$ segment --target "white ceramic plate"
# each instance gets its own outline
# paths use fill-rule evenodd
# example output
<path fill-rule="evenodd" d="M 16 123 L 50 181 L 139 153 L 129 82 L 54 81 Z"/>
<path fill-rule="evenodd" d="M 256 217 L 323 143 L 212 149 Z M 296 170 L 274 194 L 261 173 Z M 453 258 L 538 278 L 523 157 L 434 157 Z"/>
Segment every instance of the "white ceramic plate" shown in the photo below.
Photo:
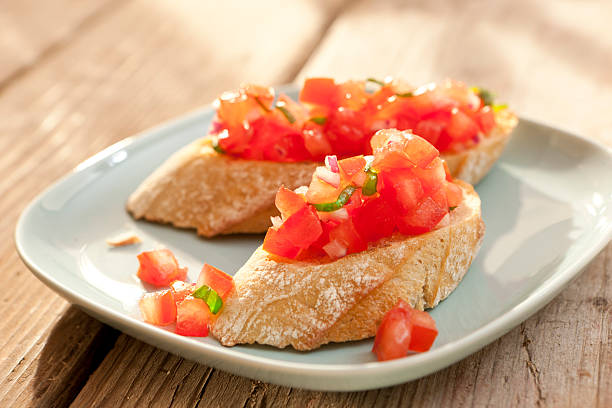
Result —
<path fill-rule="evenodd" d="M 189 278 L 195 279 L 204 261 L 233 274 L 262 241 L 262 236 L 237 236 L 202 240 L 193 232 L 132 220 L 124 210 L 126 199 L 139 183 L 173 152 L 206 133 L 213 114 L 208 108 L 116 144 L 80 164 L 73 172 L 35 199 L 22 214 L 16 230 L 16 244 L 22 259 L 37 277 L 66 298 L 97 318 L 137 338 L 171 352 L 229 372 L 283 385 L 322 390 L 361 390 L 398 384 L 423 376 L 456 362 L 496 339 L 549 302 L 609 242 L 612 232 L 612 154 L 610 150 L 565 132 L 527 120 L 522 120 L 501 160 L 477 189 L 481 197 L 487 231 L 483 246 L 470 270 L 455 292 L 431 312 L 440 331 L 431 352 L 379 364 L 371 352 L 372 340 L 325 346 L 311 353 L 260 346 L 223 347 L 212 338 L 187 338 L 141 322 L 136 302 L 145 290 L 135 275 L 137 265 L 136 254 L 162 244 L 173 250 L 180 262 L 189 267 Z M 138 246 L 109 249 L 105 242 L 106 238 L 128 229 L 136 231 L 144 242 Z"/>

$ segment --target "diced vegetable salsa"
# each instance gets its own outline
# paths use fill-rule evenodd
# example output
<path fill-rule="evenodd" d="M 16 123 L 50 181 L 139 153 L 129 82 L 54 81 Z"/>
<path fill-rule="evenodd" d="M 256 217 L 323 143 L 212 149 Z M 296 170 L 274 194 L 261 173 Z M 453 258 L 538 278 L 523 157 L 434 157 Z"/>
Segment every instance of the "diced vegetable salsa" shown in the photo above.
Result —
<path fill-rule="evenodd" d="M 377 130 L 388 128 L 409 129 L 435 146 L 438 151 L 459 151 L 470 147 L 489 134 L 495 126 L 495 109 L 503 109 L 505 105 L 493 105 L 492 93 L 476 88 L 470 88 L 460 81 L 448 80 L 415 88 L 388 77 L 384 80 L 350 81 L 339 83 L 330 78 L 308 78 L 301 90 L 298 103 L 282 94 L 275 100 L 274 89 L 255 85 L 244 85 L 237 91 L 223 93 L 215 102 L 217 113 L 211 128 L 214 137 L 213 146 L 218 152 L 248 159 L 285 162 L 306 161 L 322 161 L 326 155 L 334 154 L 341 158 L 371 153 L 370 140 Z M 376 89 L 369 89 L 367 83 Z"/>
<path fill-rule="evenodd" d="M 180 268 L 178 262 L 172 252 L 166 248 L 157 250 L 144 252 L 138 255 L 139 267 L 137 274 L 139 278 L 143 281 L 156 286 L 167 286 L 176 280 L 185 280 L 187 273 L 187 268 Z"/>
<path fill-rule="evenodd" d="M 178 268 L 178 262 L 169 249 L 141 253 L 138 257 L 140 264 L 138 275 L 143 281 L 161 286 L 170 286 L 170 289 L 145 294 L 140 300 L 139 305 L 144 320 L 149 323 L 164 326 L 176 323 L 176 333 L 180 335 L 202 337 L 208 335 L 209 325 L 220 311 L 224 301 L 234 289 L 233 277 L 210 265 L 205 264 L 198 279 L 198 283 L 190 283 L 183 281 L 186 277 L 186 269 Z M 180 279 L 176 278 L 171 280 L 169 276 L 177 276 L 176 270 L 180 270 Z"/>
<path fill-rule="evenodd" d="M 408 131 L 384 130 L 375 134 L 371 140 L 372 156 L 359 156 L 338 160 L 333 156 L 327 156 L 326 165 L 317 168 L 306 191 L 302 188 L 295 192 L 281 187 L 276 196 L 276 204 L 281 214 L 280 218 L 275 219 L 264 240 L 263 249 L 275 255 L 293 259 L 305 259 L 323 257 L 334 259 L 367 249 L 368 244 L 398 232 L 405 235 L 415 235 L 424 233 L 436 228 L 463 199 L 462 190 L 453 180 L 437 149 L 424 139 Z"/>
<path fill-rule="evenodd" d="M 383 361 L 405 357 L 410 352 L 421 352 L 428 351 L 433 344 L 438 333 L 435 322 L 427 312 L 421 311 L 414 309 L 406 302 L 400 299 L 395 307 L 390 310 L 385 314 L 377 331 L 372 351 L 375 353 L 379 361 Z"/>

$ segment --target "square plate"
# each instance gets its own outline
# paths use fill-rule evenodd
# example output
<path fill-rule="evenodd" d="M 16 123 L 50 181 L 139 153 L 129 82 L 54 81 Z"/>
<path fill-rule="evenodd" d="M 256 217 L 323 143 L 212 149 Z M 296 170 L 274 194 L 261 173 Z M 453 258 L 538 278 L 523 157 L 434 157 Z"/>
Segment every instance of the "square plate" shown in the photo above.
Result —
<path fill-rule="evenodd" d="M 204 260 L 230 273 L 235 272 L 261 243 L 263 235 L 237 236 L 201 239 L 193 232 L 133 220 L 124 209 L 127 198 L 143 179 L 176 150 L 206 133 L 214 112 L 207 108 L 132 138 L 125 139 L 83 162 L 71 173 L 35 199 L 22 214 L 16 229 L 16 245 L 22 259 L 37 277 L 57 292 L 95 317 L 141 340 L 190 359 L 237 374 L 283 385 L 322 390 L 361 390 L 393 385 L 421 377 L 458 361 L 499 337 L 545 305 L 607 244 L 612 235 L 612 154 L 610 150 L 569 133 L 525 119 L 521 120 L 503 156 L 488 176 L 478 186 L 487 230 L 482 248 L 463 281 L 451 296 L 431 311 L 439 329 L 439 336 L 430 352 L 379 364 L 371 352 L 372 340 L 329 345 L 308 353 L 262 346 L 223 347 L 213 338 L 187 338 L 142 322 L 136 302 L 146 290 L 136 276 L 138 252 L 163 245 L 173 250 L 181 264 L 189 267 L 189 278 L 195 280 Z M 124 230 L 133 230 L 144 240 L 139 246 L 109 248 L 104 240 Z"/>

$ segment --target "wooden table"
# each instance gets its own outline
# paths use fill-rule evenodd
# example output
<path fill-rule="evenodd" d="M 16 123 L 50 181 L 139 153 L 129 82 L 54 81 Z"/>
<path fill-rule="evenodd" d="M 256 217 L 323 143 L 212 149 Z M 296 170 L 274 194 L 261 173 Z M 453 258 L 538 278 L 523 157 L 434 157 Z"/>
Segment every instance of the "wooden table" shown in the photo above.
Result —
<path fill-rule="evenodd" d="M 242 378 L 179 358 L 143 343 L 98 322 L 65 301 L 32 276 L 16 255 L 12 235 L 18 214 L 34 196 L 81 161 L 114 142 L 170 118 L 208 103 L 219 93 L 246 80 L 277 85 L 317 74 L 357 78 L 390 74 L 418 83 L 450 76 L 496 90 L 500 98 L 510 103 L 519 113 L 570 129 L 612 146 L 612 3 L 606 0 L 575 2 L 567 0 L 482 2 L 478 1 L 352 1 L 348 0 L 246 1 L 98 0 L 4 1 L 0 9 L 0 146 L 2 152 L 0 188 L 0 283 L 3 314 L 0 323 L 0 406 L 151 406 L 408 406 L 612 406 L 612 244 L 607 247 L 576 280 L 542 311 L 477 353 L 448 368 L 417 381 L 390 388 L 358 393 L 325 393 L 286 388 Z"/>

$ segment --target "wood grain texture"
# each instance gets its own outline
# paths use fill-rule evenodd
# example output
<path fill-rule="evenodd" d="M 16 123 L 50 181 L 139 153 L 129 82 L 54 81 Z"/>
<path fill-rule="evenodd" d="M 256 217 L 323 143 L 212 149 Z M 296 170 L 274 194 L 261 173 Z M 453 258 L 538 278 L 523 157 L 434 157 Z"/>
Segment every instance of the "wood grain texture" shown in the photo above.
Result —
<path fill-rule="evenodd" d="M 217 94 L 246 80 L 270 82 L 291 80 L 314 46 L 341 2 L 314 4 L 305 1 L 295 2 L 289 7 L 278 1 L 253 3 L 231 2 L 202 4 L 198 1 L 181 1 L 179 5 L 169 0 L 143 1 L 116 2 L 94 14 L 93 1 L 88 8 L 92 14 L 85 23 L 79 24 L 43 58 L 34 58 L 31 65 L 0 88 L 0 148 L 2 152 L 0 188 L 0 234 L 4 238 L 0 244 L 2 304 L 11 305 L 0 323 L 0 406 L 23 405 L 37 406 L 62 405 L 71 400 L 96 364 L 94 352 L 101 340 L 112 345 L 117 334 L 84 314 L 69 318 L 69 327 L 63 324 L 68 304 L 28 273 L 15 252 L 12 235 L 18 215 L 29 200 L 84 159 L 116 141 L 170 118 L 210 102 Z M 55 20 L 47 20 L 31 5 L 23 8 L 23 30 L 50 33 Z M 259 19 L 257 27 L 249 22 L 261 7 L 280 11 L 276 16 Z M 62 329 L 69 342 L 56 341 L 53 332 Z M 58 0 L 54 7 L 68 7 Z"/>
<path fill-rule="evenodd" d="M 71 307 L 27 272 L 15 254 L 11 237 L 18 212 L 39 191 L 89 155 L 122 138 L 210 101 L 217 93 L 246 81 L 280 83 L 315 74 L 355 77 L 395 74 L 417 83 L 452 76 L 490 88 L 524 114 L 565 126 L 612 146 L 612 120 L 606 109 L 612 105 L 612 29 L 609 25 L 612 5 L 604 0 L 587 2 L 557 1 L 444 2 L 440 1 L 386 2 L 363 1 L 345 10 L 340 2 L 213 2 L 160 0 L 75 4 L 61 16 L 59 11 L 69 0 L 55 0 L 45 14 L 67 19 L 55 29 L 24 4 L 18 26 L 2 7 L 0 21 L 13 23 L 0 29 L 3 40 L 19 26 L 19 33 L 37 32 L 50 41 L 13 47 L 9 64 L 0 63 L 0 97 L 0 147 L 2 152 L 0 188 L 0 234 L 5 238 L 0 244 L 2 303 L 10 306 L 0 323 L 0 406 L 22 405 L 39 406 L 66 404 L 86 380 L 73 406 L 339 406 L 612 406 L 612 244 L 607 247 L 577 280 L 539 313 L 481 351 L 446 369 L 406 385 L 360 393 L 319 393 L 261 383 L 189 362 L 113 331 Z M 103 353 L 115 345 L 88 379 Z M 254 16 L 258 21 L 257 29 L 250 25 Z M 316 45 L 316 52 L 301 69 Z M 338 12 L 340 17 L 325 31 Z"/>

